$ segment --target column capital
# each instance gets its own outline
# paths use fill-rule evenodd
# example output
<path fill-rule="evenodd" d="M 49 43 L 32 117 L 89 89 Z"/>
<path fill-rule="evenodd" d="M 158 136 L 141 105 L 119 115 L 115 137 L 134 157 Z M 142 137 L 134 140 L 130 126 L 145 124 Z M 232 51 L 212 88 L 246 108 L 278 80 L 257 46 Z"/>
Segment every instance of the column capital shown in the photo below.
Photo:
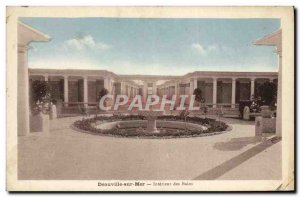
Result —
<path fill-rule="evenodd" d="M 18 52 L 23 53 L 27 52 L 29 48 L 27 45 L 22 45 L 18 44 Z"/>
<path fill-rule="evenodd" d="M 88 76 L 83 76 L 83 79 L 86 80 L 88 79 Z"/>
<path fill-rule="evenodd" d="M 217 81 L 219 79 L 216 77 L 212 77 L 213 81 Z"/>
<path fill-rule="evenodd" d="M 68 79 L 70 77 L 67 75 L 63 75 L 64 79 Z"/>
<path fill-rule="evenodd" d="M 254 77 L 250 78 L 251 81 L 255 81 L 256 79 L 256 77 Z"/>
<path fill-rule="evenodd" d="M 237 77 L 232 77 L 232 79 L 231 77 L 232 81 L 236 81 L 237 79 Z"/>

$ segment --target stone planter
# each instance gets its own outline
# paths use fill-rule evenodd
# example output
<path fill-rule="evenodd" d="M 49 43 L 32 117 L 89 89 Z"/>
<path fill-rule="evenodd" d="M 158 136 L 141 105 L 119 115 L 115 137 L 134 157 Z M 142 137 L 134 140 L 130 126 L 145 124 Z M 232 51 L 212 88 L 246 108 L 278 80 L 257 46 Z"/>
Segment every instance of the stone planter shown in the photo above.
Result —
<path fill-rule="evenodd" d="M 271 116 L 271 112 L 269 106 L 263 105 L 265 106 L 261 106 L 261 114 L 263 118 L 270 118 Z"/>
<path fill-rule="evenodd" d="M 262 136 L 263 133 L 274 133 L 275 135 L 276 129 L 276 118 L 268 118 L 260 117 L 256 117 L 255 122 L 255 136 Z"/>
<path fill-rule="evenodd" d="M 243 110 L 243 119 L 245 120 L 249 120 L 250 118 L 250 108 L 247 106 L 245 106 Z"/>
<path fill-rule="evenodd" d="M 45 114 L 41 112 L 35 115 L 31 115 L 30 118 L 30 131 L 33 132 L 39 132 L 48 133 L 49 131 L 50 124 L 49 123 L 49 115 Z"/>
<path fill-rule="evenodd" d="M 56 105 L 52 104 L 50 108 L 50 119 L 56 119 L 57 117 L 57 110 Z"/>

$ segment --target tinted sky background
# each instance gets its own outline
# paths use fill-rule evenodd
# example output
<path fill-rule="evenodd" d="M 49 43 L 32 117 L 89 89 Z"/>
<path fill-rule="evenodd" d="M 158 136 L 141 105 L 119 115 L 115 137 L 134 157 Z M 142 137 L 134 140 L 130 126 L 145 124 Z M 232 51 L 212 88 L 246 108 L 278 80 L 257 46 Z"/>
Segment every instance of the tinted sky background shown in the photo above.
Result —
<path fill-rule="evenodd" d="M 109 70 L 118 74 L 150 74 L 173 75 L 181 75 L 198 70 L 221 71 L 277 71 L 277 57 L 274 46 L 253 46 L 254 41 L 280 28 L 280 20 L 276 19 L 148 19 L 104 18 L 74 18 L 70 19 L 56 18 L 20 18 L 21 21 L 43 32 L 51 37 L 51 41 L 47 43 L 30 43 L 31 48 L 29 52 L 29 68 L 49 68 L 62 69 L 66 68 L 81 69 L 92 69 Z"/>

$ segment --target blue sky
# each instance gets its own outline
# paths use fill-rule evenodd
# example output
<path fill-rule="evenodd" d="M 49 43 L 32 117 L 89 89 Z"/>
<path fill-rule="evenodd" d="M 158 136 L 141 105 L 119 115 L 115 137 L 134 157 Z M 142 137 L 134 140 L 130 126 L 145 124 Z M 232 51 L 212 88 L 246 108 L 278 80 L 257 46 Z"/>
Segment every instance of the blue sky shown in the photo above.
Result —
<path fill-rule="evenodd" d="M 29 53 L 29 68 L 51 68 L 60 69 L 64 68 L 109 70 L 118 74 L 156 74 L 181 75 L 198 70 L 221 71 L 277 71 L 277 56 L 274 52 L 275 48 L 268 46 L 253 46 L 254 41 L 280 28 L 280 19 L 142 19 L 120 18 L 20 18 L 21 21 L 43 32 L 51 37 L 51 41 L 47 43 L 31 43 Z"/>

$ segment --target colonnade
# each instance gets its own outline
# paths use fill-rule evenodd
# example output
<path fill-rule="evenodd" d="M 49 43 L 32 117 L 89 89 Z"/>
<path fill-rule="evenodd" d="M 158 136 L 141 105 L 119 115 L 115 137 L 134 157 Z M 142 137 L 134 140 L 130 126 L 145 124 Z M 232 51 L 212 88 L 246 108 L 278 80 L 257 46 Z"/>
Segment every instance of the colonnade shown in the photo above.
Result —
<path fill-rule="evenodd" d="M 189 96 L 193 95 L 194 90 L 198 87 L 198 81 L 200 81 L 203 79 L 199 78 L 195 78 L 190 78 L 188 82 L 169 81 L 163 84 L 158 87 L 158 91 L 160 95 L 166 95 L 170 96 L 175 95 L 179 96 L 179 88 L 180 84 L 186 84 L 189 88 Z M 250 100 L 255 93 L 255 81 L 258 79 L 266 79 L 272 81 L 276 78 L 272 77 L 268 78 L 260 78 L 256 77 L 246 78 L 232 77 L 228 79 L 232 80 L 231 81 L 231 107 L 235 109 L 236 103 L 236 93 L 237 89 L 236 86 L 237 80 L 241 79 L 245 79 L 250 81 L 250 96 L 248 99 Z M 218 81 L 223 81 L 221 80 L 226 78 L 211 77 L 213 78 L 210 78 L 212 82 L 212 104 L 213 108 L 216 108 L 218 103 L 217 101 L 218 89 Z"/>
<path fill-rule="evenodd" d="M 58 75 L 54 75 L 44 74 L 45 75 L 38 74 L 34 74 L 29 77 L 40 76 L 42 77 L 44 81 L 51 81 L 53 77 L 54 78 L 62 78 L 64 82 L 63 83 L 63 94 L 65 106 L 68 106 L 69 100 L 69 92 L 73 90 L 69 88 L 69 83 L 70 81 L 79 80 L 83 80 L 83 102 L 85 106 L 88 106 L 89 100 L 89 81 L 102 80 L 103 80 L 103 88 L 107 89 L 109 93 L 110 94 L 114 95 L 119 94 L 126 95 L 129 97 L 133 97 L 139 93 L 139 86 L 131 82 L 123 81 L 120 82 L 108 77 L 102 78 L 100 78 L 90 77 L 86 75 L 82 76 L 63 75 L 63 76 Z M 41 77 L 37 79 L 41 80 Z M 96 95 L 99 92 L 95 92 Z M 119 85 L 119 88 L 116 87 Z"/>

